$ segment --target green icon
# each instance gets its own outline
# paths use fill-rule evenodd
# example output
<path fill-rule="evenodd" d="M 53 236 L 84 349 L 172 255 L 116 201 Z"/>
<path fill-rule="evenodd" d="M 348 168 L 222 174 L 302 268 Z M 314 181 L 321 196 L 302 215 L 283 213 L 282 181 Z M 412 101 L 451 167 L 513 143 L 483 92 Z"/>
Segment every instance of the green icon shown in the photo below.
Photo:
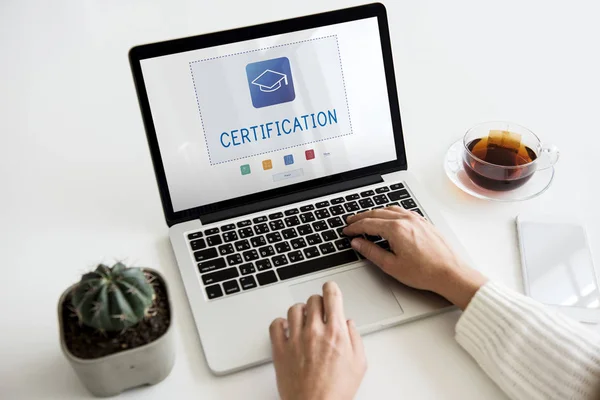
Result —
<path fill-rule="evenodd" d="M 250 165 L 249 164 L 245 164 L 240 167 L 241 173 L 243 175 L 247 175 L 251 173 Z"/>

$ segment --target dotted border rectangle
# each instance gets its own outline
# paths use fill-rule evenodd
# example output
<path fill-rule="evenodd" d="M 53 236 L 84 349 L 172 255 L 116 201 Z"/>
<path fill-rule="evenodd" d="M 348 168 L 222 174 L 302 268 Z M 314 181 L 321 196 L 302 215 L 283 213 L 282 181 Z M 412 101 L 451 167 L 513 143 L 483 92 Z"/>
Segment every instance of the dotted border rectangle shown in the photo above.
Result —
<path fill-rule="evenodd" d="M 262 155 L 301 146 L 333 139 L 354 134 L 353 133 L 353 129 L 344 75 L 339 46 L 339 42 L 336 34 L 332 35 L 293 42 L 278 45 L 240 52 L 193 61 L 189 62 L 189 66 L 198 109 L 204 135 L 205 144 L 209 158 L 209 162 L 211 166 L 227 163 L 256 156 Z M 285 147 L 260 153 L 257 153 L 242 157 L 236 158 L 231 160 L 213 163 L 211 158 L 210 151 L 206 137 L 207 133 L 204 124 L 202 113 L 199 102 L 198 94 L 192 68 L 192 64 L 202 62 L 223 58 L 260 51 L 268 49 L 282 47 L 307 42 L 335 37 L 340 67 L 348 115 L 350 127 L 350 132 L 348 133 L 335 136 L 323 139 L 316 140 L 296 145 Z"/>

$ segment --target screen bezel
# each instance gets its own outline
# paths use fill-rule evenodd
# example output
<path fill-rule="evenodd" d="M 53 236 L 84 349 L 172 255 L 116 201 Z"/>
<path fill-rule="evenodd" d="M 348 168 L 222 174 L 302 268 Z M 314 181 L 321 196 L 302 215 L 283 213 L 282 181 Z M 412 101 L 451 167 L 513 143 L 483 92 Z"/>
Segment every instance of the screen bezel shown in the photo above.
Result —
<path fill-rule="evenodd" d="M 129 59 L 150 151 L 165 217 L 169 226 L 205 215 L 264 200 L 371 175 L 388 173 L 407 169 L 407 163 L 402 129 L 386 10 L 383 4 L 375 3 L 356 7 L 252 26 L 133 47 L 129 53 Z M 276 35 L 288 33 L 330 25 L 365 19 L 377 17 L 381 44 L 396 151 L 396 160 L 378 164 L 303 182 L 239 197 L 180 211 L 174 212 L 150 107 L 141 67 L 141 61 L 146 59 Z"/>

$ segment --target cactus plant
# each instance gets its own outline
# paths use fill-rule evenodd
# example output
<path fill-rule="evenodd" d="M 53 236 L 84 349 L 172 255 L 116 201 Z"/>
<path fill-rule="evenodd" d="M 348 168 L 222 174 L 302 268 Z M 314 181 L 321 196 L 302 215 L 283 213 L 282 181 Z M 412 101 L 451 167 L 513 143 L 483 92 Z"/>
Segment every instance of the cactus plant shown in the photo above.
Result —
<path fill-rule="evenodd" d="M 145 317 L 155 298 L 154 288 L 141 269 L 133 267 L 129 268 L 119 261 L 111 267 L 101 264 L 92 272 L 84 274 L 72 293 L 72 305 L 81 323 L 102 331 L 118 331 L 135 325 Z"/>

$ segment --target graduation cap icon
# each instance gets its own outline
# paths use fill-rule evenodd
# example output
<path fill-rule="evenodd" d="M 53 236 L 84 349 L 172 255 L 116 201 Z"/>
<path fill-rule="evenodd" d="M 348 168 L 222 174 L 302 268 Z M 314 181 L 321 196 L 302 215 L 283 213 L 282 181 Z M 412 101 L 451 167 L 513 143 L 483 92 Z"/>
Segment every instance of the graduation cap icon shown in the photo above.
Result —
<path fill-rule="evenodd" d="M 287 87 L 288 83 L 288 78 L 286 74 L 271 70 L 272 69 L 267 69 L 257 77 L 251 82 L 254 85 L 258 86 L 260 91 L 267 93 L 274 92 L 278 90 L 282 87 L 282 81 Z"/>

